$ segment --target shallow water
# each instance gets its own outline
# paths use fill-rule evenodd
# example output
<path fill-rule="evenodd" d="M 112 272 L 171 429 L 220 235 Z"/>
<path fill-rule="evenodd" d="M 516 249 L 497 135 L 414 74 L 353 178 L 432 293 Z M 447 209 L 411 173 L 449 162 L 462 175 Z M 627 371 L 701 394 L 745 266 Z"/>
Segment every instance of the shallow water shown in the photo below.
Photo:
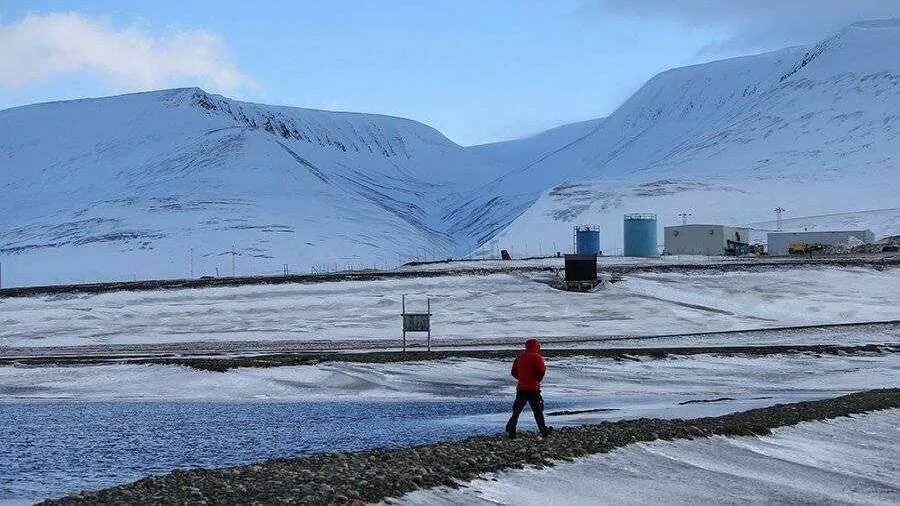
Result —
<path fill-rule="evenodd" d="M 221 402 L 88 402 L 0 403 L 0 502 L 36 500 L 64 495 L 79 490 L 103 488 L 180 468 L 230 466 L 279 457 L 291 457 L 320 452 L 418 444 L 497 432 L 495 424 L 471 416 L 505 412 L 509 403 L 506 399 L 494 401 L 478 400 L 455 401 L 305 402 L 276 403 L 270 402 L 225 403 Z"/>

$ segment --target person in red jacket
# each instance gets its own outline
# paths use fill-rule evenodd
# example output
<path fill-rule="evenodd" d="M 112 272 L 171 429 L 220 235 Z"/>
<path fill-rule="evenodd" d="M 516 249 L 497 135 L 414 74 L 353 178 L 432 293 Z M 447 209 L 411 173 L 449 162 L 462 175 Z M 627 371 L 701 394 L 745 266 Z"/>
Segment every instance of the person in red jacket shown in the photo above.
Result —
<path fill-rule="evenodd" d="M 543 400 L 541 394 L 541 382 L 546 373 L 546 365 L 540 351 L 540 342 L 533 338 L 525 341 L 525 351 L 517 356 L 512 366 L 511 375 L 517 379 L 517 392 L 513 407 L 512 415 L 506 426 L 506 432 L 510 438 L 515 438 L 518 418 L 527 402 L 530 406 L 541 435 L 545 437 L 552 431 L 552 427 L 546 427 L 543 411 Z"/>

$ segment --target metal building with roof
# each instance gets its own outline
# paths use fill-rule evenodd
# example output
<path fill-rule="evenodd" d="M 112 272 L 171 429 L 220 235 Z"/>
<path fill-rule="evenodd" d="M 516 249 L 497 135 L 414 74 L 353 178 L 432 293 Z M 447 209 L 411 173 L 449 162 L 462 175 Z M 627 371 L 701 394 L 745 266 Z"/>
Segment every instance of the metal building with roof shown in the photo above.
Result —
<path fill-rule="evenodd" d="M 686 225 L 669 226 L 664 228 L 664 243 L 665 253 L 669 255 L 708 255 L 713 256 L 743 254 L 749 246 L 750 240 L 750 229 L 747 228 L 708 224 L 690 224 Z"/>

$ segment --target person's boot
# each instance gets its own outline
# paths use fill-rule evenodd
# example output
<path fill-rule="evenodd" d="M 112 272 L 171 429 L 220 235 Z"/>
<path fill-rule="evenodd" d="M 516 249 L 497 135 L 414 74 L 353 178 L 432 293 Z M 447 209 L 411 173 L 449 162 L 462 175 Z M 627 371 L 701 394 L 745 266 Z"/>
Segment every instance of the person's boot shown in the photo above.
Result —
<path fill-rule="evenodd" d="M 512 424 L 508 422 L 505 428 L 505 431 L 509 439 L 515 439 L 516 437 L 516 428 Z"/>
<path fill-rule="evenodd" d="M 546 438 L 550 436 L 554 430 L 555 429 L 551 426 L 546 426 L 540 431 L 541 437 Z"/>

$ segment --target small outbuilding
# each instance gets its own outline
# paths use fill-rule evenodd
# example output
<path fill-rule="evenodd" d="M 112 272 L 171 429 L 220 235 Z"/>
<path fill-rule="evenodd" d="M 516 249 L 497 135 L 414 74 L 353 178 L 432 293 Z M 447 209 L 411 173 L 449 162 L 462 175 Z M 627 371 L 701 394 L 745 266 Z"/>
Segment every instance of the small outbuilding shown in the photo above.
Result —
<path fill-rule="evenodd" d="M 592 289 L 597 283 L 597 255 L 590 255 L 568 254 L 565 257 L 565 281 L 566 289 L 572 291 L 584 291 Z"/>
<path fill-rule="evenodd" d="M 664 232 L 664 243 L 665 253 L 671 255 L 707 255 L 711 256 L 745 254 L 749 248 L 750 240 L 750 229 L 720 225 L 689 224 L 665 227 Z"/>
<path fill-rule="evenodd" d="M 815 231 L 793 232 L 772 232 L 767 234 L 767 247 L 769 255 L 787 255 L 792 245 L 798 245 L 803 250 L 815 248 L 827 248 L 858 241 L 865 243 L 871 243 L 875 241 L 874 233 L 870 230 L 844 230 L 842 231 Z"/>

